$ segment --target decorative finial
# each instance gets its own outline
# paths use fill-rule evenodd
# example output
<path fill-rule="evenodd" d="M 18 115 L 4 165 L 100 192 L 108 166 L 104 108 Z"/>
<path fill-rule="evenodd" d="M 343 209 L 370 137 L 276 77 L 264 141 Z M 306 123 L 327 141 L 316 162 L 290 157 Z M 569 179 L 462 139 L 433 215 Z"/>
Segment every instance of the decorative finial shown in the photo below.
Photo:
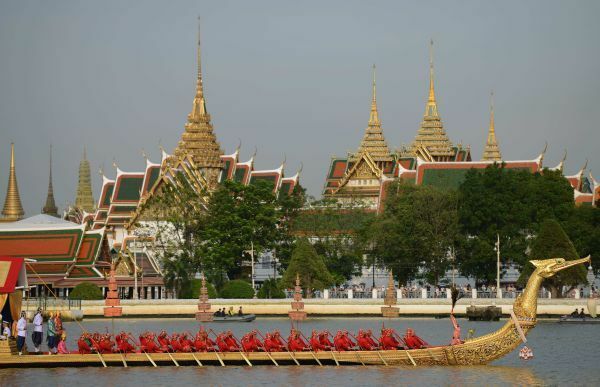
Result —
<path fill-rule="evenodd" d="M 256 157 L 257 153 L 257 148 L 255 145 L 255 149 L 254 152 L 251 157 L 251 161 L 252 160 Z"/>
<path fill-rule="evenodd" d="M 2 213 L 5 221 L 14 221 L 22 219 L 24 213 L 19 194 L 16 174 L 15 161 L 14 143 L 11 141 L 11 152 L 9 176 L 6 197 Z"/>
<path fill-rule="evenodd" d="M 377 126 L 381 125 L 378 115 L 377 103 L 376 98 L 376 66 L 377 65 L 373 64 L 372 85 L 372 99 L 370 115 L 368 126 L 372 127 L 373 126 Z"/>
<path fill-rule="evenodd" d="M 238 138 L 238 144 L 236 148 L 236 153 L 240 151 L 242 145 L 242 141 L 241 138 Z"/>
<path fill-rule="evenodd" d="M 197 79 L 200 83 L 202 82 L 201 63 L 201 20 L 200 16 L 197 17 L 198 25 L 197 46 L 197 68 L 198 66 L 197 75 Z"/>
<path fill-rule="evenodd" d="M 435 102 L 434 81 L 434 75 L 433 54 L 433 39 L 431 39 L 430 42 L 429 58 L 430 70 L 430 79 L 429 102 Z"/>
<path fill-rule="evenodd" d="M 303 162 L 301 162 L 300 165 L 300 167 L 297 172 L 298 176 L 303 170 Z"/>

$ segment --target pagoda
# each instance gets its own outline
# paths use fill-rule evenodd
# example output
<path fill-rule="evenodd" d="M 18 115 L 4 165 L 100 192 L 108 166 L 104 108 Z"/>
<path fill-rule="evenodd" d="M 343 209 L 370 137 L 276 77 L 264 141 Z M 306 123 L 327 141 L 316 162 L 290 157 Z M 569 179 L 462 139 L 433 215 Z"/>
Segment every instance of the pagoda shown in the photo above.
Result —
<path fill-rule="evenodd" d="M 107 295 L 105 300 L 104 315 L 106 317 L 118 317 L 122 316 L 122 308 L 120 305 L 120 300 L 118 295 L 118 291 L 117 284 L 115 276 L 115 267 L 114 263 L 111 265 L 108 284 L 108 290 Z"/>
<path fill-rule="evenodd" d="M 47 196 L 45 205 L 42 209 L 42 214 L 50 215 L 51 216 L 58 217 L 58 209 L 56 205 L 53 191 L 52 174 L 52 146 L 50 146 L 49 174 L 49 180 Z"/>
<path fill-rule="evenodd" d="M 492 91 L 490 99 L 490 119 L 487 139 L 483 154 L 482 160 L 491 161 L 501 161 L 502 157 L 500 151 L 497 141 L 495 132 L 494 119 L 493 93 Z"/>
<path fill-rule="evenodd" d="M 0 222 L 13 222 L 22 219 L 24 215 L 24 211 L 20 199 L 17 181 L 14 152 L 14 143 L 11 143 L 11 149 L 10 168 L 8 184 L 6 196 L 1 219 L 0 217 Z"/>
<path fill-rule="evenodd" d="M 384 300 L 385 306 L 381 307 L 381 310 L 383 317 L 399 317 L 399 308 L 395 306 L 397 303 L 397 299 L 396 290 L 391 269 L 389 273 L 388 283 Z"/>
<path fill-rule="evenodd" d="M 425 110 L 424 117 L 417 134 L 408 152 L 404 152 L 404 156 L 413 156 L 418 157 L 426 161 L 449 161 L 454 160 L 456 152 L 445 131 L 439 114 L 435 95 L 434 84 L 433 49 L 433 40 L 431 40 L 430 47 L 429 91 L 429 94 Z"/>
<path fill-rule="evenodd" d="M 77 193 L 75 203 L 75 207 L 76 207 L 90 213 L 94 212 L 94 201 L 92 192 L 90 168 L 89 161 L 87 160 L 86 149 L 84 146 L 83 154 L 83 158 L 80 163 L 79 169 L 79 173 Z"/>
<path fill-rule="evenodd" d="M 207 322 L 213 321 L 213 315 L 211 312 L 211 305 L 209 302 L 208 292 L 206 284 L 206 280 L 203 272 L 201 275 L 201 286 L 199 298 L 198 308 L 198 312 L 196 312 L 196 321 Z"/>
<path fill-rule="evenodd" d="M 221 159 L 223 152 L 218 142 L 211 123 L 211 118 L 207 111 L 205 98 L 203 88 L 203 82 L 201 68 L 200 24 L 198 30 L 197 55 L 197 71 L 196 94 L 193 101 L 192 110 L 188 116 L 185 126 L 185 130 L 174 152 L 175 156 L 179 158 L 183 158 L 190 155 L 195 165 L 203 174 L 208 183 L 209 188 L 213 189 L 217 186 L 220 173 L 223 167 L 223 163 Z"/>
<path fill-rule="evenodd" d="M 291 303 L 291 308 L 293 309 L 288 312 L 289 317 L 293 321 L 301 321 L 306 319 L 308 313 L 304 309 L 304 303 L 302 300 L 302 290 L 300 284 L 299 274 L 297 274 L 293 300 Z"/>
<path fill-rule="evenodd" d="M 375 65 L 373 65 L 372 94 L 369 121 L 362 140 L 356 153 L 350 154 L 344 159 L 333 158 L 329 178 L 337 177 L 335 185 L 327 185 L 323 195 L 337 198 L 343 201 L 363 200 L 367 202 L 379 194 L 381 182 L 385 174 L 389 174 L 393 171 L 395 160 L 390 151 L 384 136 L 382 127 L 378 112 L 376 93 L 376 80 Z"/>

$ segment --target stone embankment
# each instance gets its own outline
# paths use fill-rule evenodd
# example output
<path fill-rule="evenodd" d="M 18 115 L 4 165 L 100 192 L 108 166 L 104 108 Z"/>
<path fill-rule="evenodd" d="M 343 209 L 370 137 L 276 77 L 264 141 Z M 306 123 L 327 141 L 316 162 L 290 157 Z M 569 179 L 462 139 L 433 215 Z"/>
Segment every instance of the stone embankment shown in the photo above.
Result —
<path fill-rule="evenodd" d="M 309 316 L 315 317 L 324 316 L 380 316 L 383 299 L 305 299 L 305 309 Z M 158 316 L 181 317 L 193 317 L 198 310 L 198 299 L 165 299 L 163 300 L 121 300 L 121 305 L 123 309 L 123 317 L 153 317 Z M 235 313 L 241 305 L 245 313 L 252 313 L 257 315 L 280 316 L 287 316 L 290 309 L 290 299 L 211 299 L 212 311 L 222 308 L 234 307 Z M 451 304 L 449 299 L 398 299 L 398 305 L 401 316 L 426 317 L 445 316 L 449 315 Z M 584 308 L 587 313 L 587 299 L 539 299 L 538 304 L 538 316 L 543 317 L 554 317 L 570 313 L 576 308 Z M 500 307 L 504 315 L 509 315 L 513 305 L 514 299 L 461 299 L 455 309 L 455 315 L 465 315 L 468 305 L 483 306 L 494 305 Z M 81 302 L 81 311 L 84 318 L 97 317 L 103 317 L 104 300 Z M 22 308 L 27 311 L 25 301 Z M 30 306 L 31 312 L 35 309 Z"/>

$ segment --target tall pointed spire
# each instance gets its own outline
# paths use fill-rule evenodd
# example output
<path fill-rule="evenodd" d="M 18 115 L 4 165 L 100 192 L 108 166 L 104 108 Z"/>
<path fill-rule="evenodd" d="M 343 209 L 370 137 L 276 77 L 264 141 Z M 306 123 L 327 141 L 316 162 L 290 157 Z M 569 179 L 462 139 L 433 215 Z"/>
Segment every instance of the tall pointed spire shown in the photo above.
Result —
<path fill-rule="evenodd" d="M 75 206 L 85 211 L 90 213 L 94 211 L 94 206 L 95 202 L 93 198 L 92 188 L 91 183 L 91 177 L 89 161 L 87 159 L 87 153 L 84 145 L 83 154 L 83 158 L 80 163 L 79 169 L 79 173 L 77 193 L 75 202 Z"/>
<path fill-rule="evenodd" d="M 23 218 L 24 212 L 19 195 L 16 172 L 15 166 L 14 147 L 14 143 L 11 143 L 11 151 L 10 168 L 8 184 L 6 197 L 2 213 L 3 217 L 0 221 L 10 222 L 19 220 Z"/>
<path fill-rule="evenodd" d="M 50 145 L 49 169 L 49 180 L 47 196 L 45 205 L 42 210 L 42 213 L 53 216 L 58 217 L 58 209 L 56 205 L 53 191 L 52 172 L 52 145 Z"/>
<path fill-rule="evenodd" d="M 369 121 L 357 153 L 350 159 L 357 159 L 361 153 L 369 153 L 375 162 L 383 162 L 392 161 L 392 157 L 385 139 L 378 114 L 376 95 L 376 67 L 374 63 L 373 67 L 372 92 L 372 97 Z"/>
<path fill-rule="evenodd" d="M 370 115 L 369 122 L 369 126 L 380 126 L 381 124 L 378 115 L 378 111 L 376 97 L 376 66 L 377 65 L 373 64 L 373 68 L 372 93 L 372 99 Z"/>
<path fill-rule="evenodd" d="M 493 98 L 494 94 L 492 90 L 490 97 L 490 119 L 487 139 L 482 159 L 489 161 L 501 161 L 502 157 L 500 151 L 497 141 L 495 132 L 494 113 L 494 103 Z"/>
<path fill-rule="evenodd" d="M 423 120 L 415 138 L 409 150 L 405 155 L 408 156 L 419 157 L 427 161 L 449 161 L 454 157 L 455 153 L 453 146 L 448 137 L 444 129 L 443 124 L 439 115 L 435 94 L 434 81 L 433 48 L 433 40 L 431 40 L 429 50 L 429 93 L 427 101 Z"/>
<path fill-rule="evenodd" d="M 190 155 L 193 159 L 195 164 L 204 174 L 207 179 L 210 186 L 215 188 L 222 166 L 222 161 L 220 157 L 223 153 L 218 142 L 211 123 L 211 118 L 207 111 L 203 87 L 203 81 L 201 67 L 201 52 L 200 19 L 198 18 L 197 64 L 197 70 L 196 93 L 193 102 L 192 110 L 188 116 L 187 122 L 185 125 L 185 130 L 175 150 L 174 155 L 180 158 Z"/>

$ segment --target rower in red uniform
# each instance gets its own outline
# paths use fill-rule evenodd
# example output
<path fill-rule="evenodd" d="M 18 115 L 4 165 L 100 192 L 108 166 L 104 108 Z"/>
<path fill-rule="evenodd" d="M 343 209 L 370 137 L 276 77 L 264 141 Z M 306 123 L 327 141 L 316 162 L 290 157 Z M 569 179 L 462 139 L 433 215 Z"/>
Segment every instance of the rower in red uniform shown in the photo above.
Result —
<path fill-rule="evenodd" d="M 428 344 L 418 336 L 414 334 L 414 329 L 408 328 L 403 338 L 406 345 L 409 349 L 416 349 L 427 348 Z"/>
<path fill-rule="evenodd" d="M 159 334 L 157 338 L 161 351 L 165 352 L 169 352 L 170 350 L 170 343 L 171 345 L 167 332 L 163 329 Z"/>
<path fill-rule="evenodd" d="M 325 331 L 322 331 L 319 335 L 319 340 L 322 345 L 328 350 L 330 350 L 334 347 L 333 343 L 329 340 L 329 333 L 326 329 Z"/>
<path fill-rule="evenodd" d="M 235 339 L 231 330 L 228 330 L 225 337 L 225 341 L 229 347 L 230 352 L 231 351 L 239 351 L 241 350 L 238 344 L 236 339 Z"/>
<path fill-rule="evenodd" d="M 90 333 L 84 332 L 80 337 L 77 342 L 78 348 L 78 352 L 81 354 L 90 354 L 92 350 L 91 342 L 91 338 L 89 334 Z"/>
<path fill-rule="evenodd" d="M 171 336 L 170 341 L 171 347 L 173 352 L 181 352 L 182 350 L 179 338 L 179 334 L 175 333 L 174 332 Z"/>
<path fill-rule="evenodd" d="M 180 336 L 179 341 L 182 353 L 183 352 L 192 352 L 194 348 L 193 349 L 193 344 L 192 342 L 188 337 L 187 333 L 184 333 Z"/>
<path fill-rule="evenodd" d="M 298 331 L 294 329 L 292 329 L 288 338 L 288 349 L 293 352 L 300 351 L 304 351 L 308 346 L 302 339 Z"/>
<path fill-rule="evenodd" d="M 106 335 L 101 336 L 100 340 L 98 343 L 98 351 L 103 354 L 110 353 L 114 352 L 113 351 L 114 343 L 111 339 L 111 336 L 108 334 L 104 334 Z"/>
<path fill-rule="evenodd" d="M 134 353 L 135 351 L 135 347 L 130 343 L 128 339 L 129 337 L 127 333 L 123 332 L 122 332 L 116 336 L 116 340 L 118 352 L 125 353 Z"/>
<path fill-rule="evenodd" d="M 365 335 L 372 348 L 374 348 L 374 349 L 379 347 L 379 344 L 373 338 L 372 330 L 370 329 L 365 332 Z"/>
<path fill-rule="evenodd" d="M 272 335 L 271 338 L 272 343 L 276 346 L 276 351 L 283 351 L 285 347 L 285 346 L 282 340 L 279 330 L 275 330 Z"/>
<path fill-rule="evenodd" d="M 367 333 L 362 331 L 363 330 L 359 330 L 357 338 L 357 343 L 361 350 L 365 350 L 369 351 L 373 349 L 373 346 L 368 338 Z"/>
<path fill-rule="evenodd" d="M 382 328 L 382 335 L 380 339 L 381 349 L 385 350 L 402 349 L 403 347 L 401 343 L 397 341 L 395 337 L 393 335 L 393 331 L 392 329 L 388 329 Z"/>
<path fill-rule="evenodd" d="M 162 352 L 158 344 L 156 343 L 155 338 L 155 334 L 152 332 L 146 332 L 145 341 L 146 348 L 146 352 L 153 353 L 158 353 Z"/>
<path fill-rule="evenodd" d="M 349 341 L 345 335 L 344 332 L 338 330 L 335 337 L 334 338 L 334 346 L 337 351 L 347 351 L 351 350 L 351 346 L 349 343 Z"/>
<path fill-rule="evenodd" d="M 241 342 L 242 347 L 245 352 L 255 352 L 260 350 L 258 349 L 262 347 L 262 345 L 260 342 L 256 337 L 257 331 L 253 330 L 242 337 Z"/>
<path fill-rule="evenodd" d="M 214 349 L 215 343 L 208 336 L 208 334 L 202 327 L 201 330 L 197 333 L 196 338 L 194 343 L 196 350 L 197 351 L 202 352 L 213 351 Z"/>
<path fill-rule="evenodd" d="M 312 330 L 311 339 L 310 337 L 309 343 L 313 351 L 316 352 L 326 349 L 325 345 L 321 344 L 319 335 L 316 330 Z"/>

